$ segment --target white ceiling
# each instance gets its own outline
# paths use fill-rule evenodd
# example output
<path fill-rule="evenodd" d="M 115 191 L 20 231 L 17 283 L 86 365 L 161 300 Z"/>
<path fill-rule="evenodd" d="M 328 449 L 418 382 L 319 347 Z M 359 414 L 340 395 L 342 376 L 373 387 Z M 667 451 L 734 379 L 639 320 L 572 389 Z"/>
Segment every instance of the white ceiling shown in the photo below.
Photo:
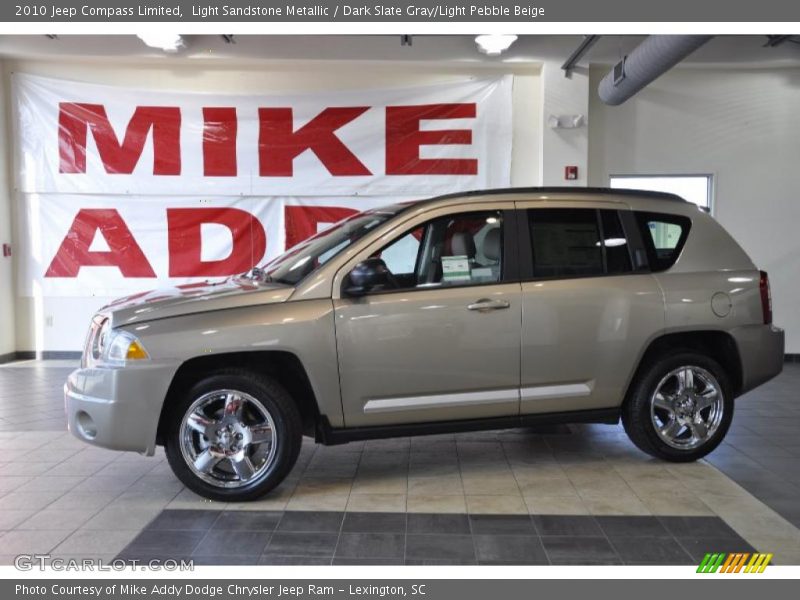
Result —
<path fill-rule="evenodd" d="M 40 35 L 0 36 L 0 56 L 29 59 L 132 62 L 137 63 L 200 61 L 226 61 L 235 64 L 270 61 L 301 60 L 348 60 L 435 62 L 467 62 L 489 65 L 501 63 L 540 63 L 546 59 L 565 60 L 581 41 L 583 36 L 523 36 L 501 57 L 486 57 L 477 51 L 473 36 L 413 36 L 411 46 L 402 46 L 400 35 L 362 36 L 289 36 L 235 35 L 233 44 L 226 43 L 220 35 L 197 35 L 185 36 L 187 47 L 178 54 L 170 55 L 147 47 L 134 35 L 63 35 L 53 39 Z M 766 36 L 718 36 L 686 60 L 683 66 L 773 67 L 777 66 L 800 67 L 800 43 L 787 42 L 773 48 L 765 48 Z M 645 36 L 603 36 L 579 64 L 584 67 L 593 64 L 612 64 L 635 47 Z"/>

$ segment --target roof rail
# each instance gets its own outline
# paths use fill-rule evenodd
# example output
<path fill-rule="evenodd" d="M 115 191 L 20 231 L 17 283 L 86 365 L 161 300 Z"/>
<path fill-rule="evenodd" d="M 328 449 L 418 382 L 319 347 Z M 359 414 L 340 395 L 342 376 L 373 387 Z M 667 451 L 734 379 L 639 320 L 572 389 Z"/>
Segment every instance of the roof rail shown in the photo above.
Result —
<path fill-rule="evenodd" d="M 486 195 L 499 195 L 527 193 L 532 194 L 541 194 L 582 193 L 644 197 L 660 200 L 675 201 L 684 203 L 688 202 L 678 195 L 670 193 L 644 190 L 599 187 L 551 186 L 539 187 L 500 188 L 481 190 L 473 190 L 465 192 L 448 194 L 429 198 L 430 201 Z"/>

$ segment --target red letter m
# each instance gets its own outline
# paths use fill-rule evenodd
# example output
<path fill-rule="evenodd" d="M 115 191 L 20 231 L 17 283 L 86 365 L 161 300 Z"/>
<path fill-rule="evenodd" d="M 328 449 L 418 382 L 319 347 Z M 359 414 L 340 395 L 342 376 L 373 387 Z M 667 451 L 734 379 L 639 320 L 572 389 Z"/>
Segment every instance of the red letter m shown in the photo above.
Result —
<path fill-rule="evenodd" d="M 181 113 L 179 107 L 156 107 L 138 106 L 128 124 L 121 144 L 109 121 L 104 105 L 83 103 L 59 103 L 59 149 L 61 173 L 86 173 L 86 154 L 87 130 L 91 129 L 99 156 L 107 173 L 116 174 L 131 174 L 141 156 L 148 134 L 152 129 L 154 163 L 153 175 L 179 175 L 181 171 L 180 142 Z"/>

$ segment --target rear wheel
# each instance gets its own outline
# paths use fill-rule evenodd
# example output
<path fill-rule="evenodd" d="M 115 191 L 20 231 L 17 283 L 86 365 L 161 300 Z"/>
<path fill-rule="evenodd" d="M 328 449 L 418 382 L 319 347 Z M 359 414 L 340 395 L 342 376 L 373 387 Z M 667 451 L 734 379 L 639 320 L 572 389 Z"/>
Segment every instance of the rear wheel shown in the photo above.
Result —
<path fill-rule="evenodd" d="M 685 351 L 654 360 L 641 371 L 633 385 L 622 411 L 623 424 L 628 435 L 637 447 L 654 456 L 674 462 L 694 461 L 708 454 L 719 445 L 729 428 L 733 413 L 733 395 L 728 377 L 724 370 L 716 361 L 699 353 Z"/>
<path fill-rule="evenodd" d="M 230 370 L 211 375 L 195 384 L 170 412 L 165 447 L 167 458 L 174 473 L 186 486 L 202 496 L 218 501 L 248 501 L 264 496 L 284 479 L 296 462 L 302 441 L 301 419 L 296 406 L 284 388 L 270 378 L 239 370 Z"/>

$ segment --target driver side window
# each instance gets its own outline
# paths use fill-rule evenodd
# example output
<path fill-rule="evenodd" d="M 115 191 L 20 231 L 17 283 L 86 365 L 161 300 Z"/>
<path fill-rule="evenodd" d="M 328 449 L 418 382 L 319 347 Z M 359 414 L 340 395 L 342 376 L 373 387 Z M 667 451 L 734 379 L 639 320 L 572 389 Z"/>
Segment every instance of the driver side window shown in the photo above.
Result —
<path fill-rule="evenodd" d="M 422 237 L 424 231 L 423 227 L 419 227 L 394 242 L 376 255 L 384 260 L 387 267 L 395 276 L 408 275 L 414 275 Z"/>
<path fill-rule="evenodd" d="M 399 237 L 372 256 L 382 259 L 394 278 L 394 289 L 405 289 L 486 284 L 500 282 L 502 272 L 503 220 L 501 211 L 483 211 L 453 214 L 434 219 Z"/>

